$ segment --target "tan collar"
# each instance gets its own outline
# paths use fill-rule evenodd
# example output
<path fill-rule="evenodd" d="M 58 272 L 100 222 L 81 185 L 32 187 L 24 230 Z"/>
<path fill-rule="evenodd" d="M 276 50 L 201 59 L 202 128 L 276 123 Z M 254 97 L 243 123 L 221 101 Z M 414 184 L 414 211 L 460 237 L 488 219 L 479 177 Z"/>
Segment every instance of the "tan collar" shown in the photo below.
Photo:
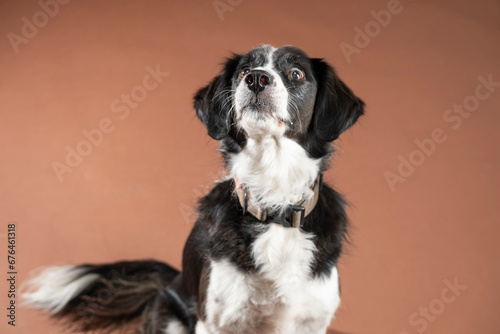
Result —
<path fill-rule="evenodd" d="M 241 184 L 235 177 L 234 179 L 236 191 L 240 204 L 243 210 L 243 214 L 249 213 L 260 221 L 268 223 L 278 223 L 285 227 L 292 227 L 296 228 L 303 227 L 305 217 L 310 214 L 317 204 L 323 180 L 323 174 L 320 173 L 315 182 L 312 188 L 314 192 L 314 196 L 307 200 L 303 200 L 294 205 L 290 205 L 285 211 L 284 213 L 271 216 L 267 210 L 263 210 L 257 205 L 253 204 L 249 204 L 249 196 L 245 188 L 244 184 Z"/>

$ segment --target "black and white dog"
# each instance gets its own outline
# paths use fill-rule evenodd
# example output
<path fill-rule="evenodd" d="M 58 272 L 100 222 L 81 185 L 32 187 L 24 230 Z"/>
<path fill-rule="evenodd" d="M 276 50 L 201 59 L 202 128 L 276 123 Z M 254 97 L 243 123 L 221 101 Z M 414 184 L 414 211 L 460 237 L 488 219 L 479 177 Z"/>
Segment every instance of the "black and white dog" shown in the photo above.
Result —
<path fill-rule="evenodd" d="M 76 330 L 85 331 L 108 329 L 125 326 L 137 333 L 256 334 L 274 333 L 289 334 L 324 334 L 340 302 L 337 263 L 346 234 L 347 220 L 342 196 L 322 182 L 322 174 L 326 169 L 333 150 L 331 143 L 363 114 L 364 103 L 340 80 L 333 69 L 321 59 L 310 58 L 300 49 L 290 46 L 278 48 L 265 45 L 256 48 L 244 55 L 235 55 L 227 60 L 220 74 L 195 95 L 194 104 L 198 116 L 206 127 L 211 137 L 221 141 L 221 151 L 230 176 L 217 184 L 200 202 L 198 219 L 185 245 L 181 272 L 163 263 L 155 261 L 134 261 L 109 264 L 50 267 L 28 282 L 28 289 L 24 295 L 27 305 L 49 310 L 54 317 L 66 319 Z"/>

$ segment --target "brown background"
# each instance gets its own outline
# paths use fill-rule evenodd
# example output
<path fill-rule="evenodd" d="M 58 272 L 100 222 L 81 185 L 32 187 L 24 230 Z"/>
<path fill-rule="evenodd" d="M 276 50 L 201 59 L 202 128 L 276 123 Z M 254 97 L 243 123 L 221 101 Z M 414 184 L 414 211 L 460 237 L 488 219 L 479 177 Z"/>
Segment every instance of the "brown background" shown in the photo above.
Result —
<path fill-rule="evenodd" d="M 385 9 L 391 1 L 241 1 L 233 0 L 229 10 L 219 16 L 212 1 L 72 1 L 59 7 L 59 12 L 14 51 L 8 33 L 22 34 L 23 16 L 31 22 L 41 7 L 32 0 L 0 2 L 0 238 L 1 278 L 7 271 L 6 231 L 8 222 L 17 222 L 17 259 L 18 281 L 22 281 L 34 267 L 52 264 L 114 261 L 122 259 L 157 258 L 179 266 L 183 244 L 193 224 L 195 202 L 223 172 L 216 143 L 207 136 L 191 107 L 192 94 L 218 72 L 221 61 L 232 52 L 244 52 L 261 43 L 299 46 L 315 57 L 324 57 L 336 67 L 340 75 L 367 104 L 367 116 L 337 142 L 337 156 L 325 178 L 349 199 L 352 243 L 341 261 L 343 303 L 331 328 L 346 333 L 394 334 L 433 333 L 500 333 L 499 262 L 499 124 L 500 86 L 455 130 L 442 119 L 448 109 L 474 95 L 479 75 L 500 82 L 500 2 L 492 0 L 474 1 L 402 1 L 390 22 L 377 33 L 371 12 Z M 114 130 L 59 182 L 52 166 L 53 162 L 65 163 L 66 145 L 74 149 L 85 138 L 81 131 L 95 129 L 105 117 L 113 121 Z M 6 326 L 7 287 L 5 278 L 0 279 L 1 333 L 63 333 L 36 311 L 18 309 L 16 329 Z M 146 66 L 170 73 L 123 121 L 111 108 L 111 102 L 143 83 Z M 415 140 L 428 139 L 435 128 L 441 128 L 447 138 L 391 192 L 384 173 L 397 173 L 399 157 L 420 159 Z M 366 24 L 373 29 L 369 45 L 352 54 L 349 62 L 340 49 L 341 42 L 354 45 L 355 28 L 365 29 Z M 446 280 L 467 286 L 455 300 L 439 310 Z M 424 325 L 410 322 L 413 313 L 430 306 L 438 313 Z"/>

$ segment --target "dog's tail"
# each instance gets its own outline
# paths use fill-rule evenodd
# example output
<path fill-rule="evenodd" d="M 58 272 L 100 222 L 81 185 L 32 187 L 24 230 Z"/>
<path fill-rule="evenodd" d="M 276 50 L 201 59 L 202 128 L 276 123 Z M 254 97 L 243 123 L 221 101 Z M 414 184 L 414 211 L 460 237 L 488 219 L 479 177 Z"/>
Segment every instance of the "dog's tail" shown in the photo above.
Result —
<path fill-rule="evenodd" d="M 188 333 L 193 326 L 188 316 L 189 312 L 188 308 L 177 294 L 169 286 L 175 278 L 179 276 L 179 271 L 163 263 L 152 260 L 148 261 L 134 261 L 100 265 L 59 266 L 46 268 L 25 283 L 23 297 L 23 305 L 48 310 L 52 317 L 66 320 L 70 331 L 89 331 L 112 330 L 119 327 L 128 328 L 136 328 L 131 332 L 152 334 L 163 333 Z"/>

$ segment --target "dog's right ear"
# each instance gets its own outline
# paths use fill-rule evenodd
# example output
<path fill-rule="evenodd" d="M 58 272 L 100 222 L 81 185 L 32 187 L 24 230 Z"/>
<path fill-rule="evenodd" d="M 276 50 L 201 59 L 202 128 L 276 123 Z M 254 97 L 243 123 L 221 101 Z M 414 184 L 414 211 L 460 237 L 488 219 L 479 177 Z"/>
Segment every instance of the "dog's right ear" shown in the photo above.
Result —
<path fill-rule="evenodd" d="M 216 140 L 220 140 L 226 137 L 229 133 L 231 121 L 231 116 L 230 112 L 232 108 L 232 79 L 242 56 L 234 54 L 232 58 L 228 58 L 220 74 L 211 81 L 209 85 L 199 90 L 194 97 L 194 107 L 198 117 L 207 128 L 209 136 Z"/>

